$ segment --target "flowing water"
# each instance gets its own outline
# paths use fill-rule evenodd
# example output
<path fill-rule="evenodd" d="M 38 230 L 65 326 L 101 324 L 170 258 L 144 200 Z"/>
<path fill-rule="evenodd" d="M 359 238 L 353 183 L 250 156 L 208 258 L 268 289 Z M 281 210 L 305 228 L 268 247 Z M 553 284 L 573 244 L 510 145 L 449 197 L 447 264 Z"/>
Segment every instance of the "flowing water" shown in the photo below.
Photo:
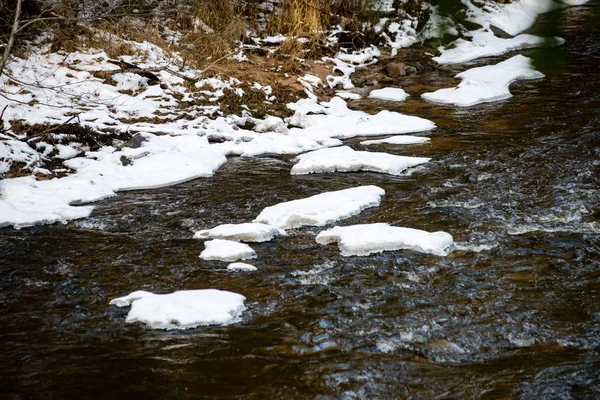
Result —
<path fill-rule="evenodd" d="M 0 397 L 29 398 L 274 398 L 600 398 L 600 2 L 542 16 L 533 32 L 561 34 L 568 42 L 558 49 L 522 52 L 534 58 L 547 79 L 514 84 L 510 100 L 461 110 L 424 103 L 415 97 L 393 109 L 436 121 L 431 143 L 411 146 L 374 146 L 370 150 L 433 157 L 431 162 L 399 177 L 368 173 L 290 176 L 291 161 L 285 157 L 233 158 L 213 177 L 158 190 L 119 193 L 118 197 L 98 203 L 91 218 L 66 224 L 0 231 Z M 314 240 L 317 228 L 301 229 L 284 238 L 256 245 L 258 273 L 234 274 L 224 271 L 225 263 L 199 260 L 203 242 L 191 239 L 194 229 L 252 220 L 265 206 L 326 191 L 374 183 L 387 191 L 382 205 L 342 223 L 384 222 L 431 231 L 444 230 L 453 234 L 458 248 L 446 258 L 401 250 L 367 257 L 341 257 L 336 246 L 320 246 Z M 248 309 L 241 323 L 227 327 L 205 327 L 184 331 L 154 331 L 124 322 L 127 310 L 107 305 L 110 299 L 141 289 L 159 293 L 206 288 L 229 290 L 246 295 Z M 413 94 L 452 83 L 450 78 L 459 68 L 407 79 L 406 89 Z M 366 109 L 389 108 L 391 104 L 359 102 L 354 105 Z M 357 139 L 349 144 L 360 149 Z"/>

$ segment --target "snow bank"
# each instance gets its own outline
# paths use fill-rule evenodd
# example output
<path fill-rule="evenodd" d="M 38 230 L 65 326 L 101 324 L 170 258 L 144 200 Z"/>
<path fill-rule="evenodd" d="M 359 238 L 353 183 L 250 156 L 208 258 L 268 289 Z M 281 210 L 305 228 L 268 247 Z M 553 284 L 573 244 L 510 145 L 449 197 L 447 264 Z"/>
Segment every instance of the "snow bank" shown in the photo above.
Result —
<path fill-rule="evenodd" d="M 463 39 L 458 39 L 453 43 L 454 47 L 450 49 L 439 48 L 441 56 L 431 58 L 441 64 L 453 64 L 462 63 L 484 57 L 498 56 L 512 51 L 543 46 L 556 46 L 564 43 L 564 39 L 555 37 L 544 38 L 528 34 L 522 34 L 510 39 L 504 39 L 496 37 L 490 30 L 482 29 L 471 32 L 472 38 L 471 42 Z"/>
<path fill-rule="evenodd" d="M 366 146 L 370 145 L 383 144 L 406 145 L 411 144 L 418 144 L 428 142 L 430 141 L 430 138 L 424 137 L 404 135 L 398 136 L 393 136 L 386 138 L 375 140 L 371 140 L 361 141 L 360 144 Z"/>
<path fill-rule="evenodd" d="M 436 102 L 457 105 L 455 106 L 467 107 L 486 102 L 498 101 L 512 97 L 509 88 L 510 84 L 519 79 L 535 79 L 544 78 L 543 74 L 532 68 L 532 60 L 521 55 L 517 55 L 505 61 L 492 65 L 470 69 L 455 76 L 463 81 L 455 88 L 447 88 L 438 90 L 434 92 L 422 94 L 422 97 L 427 100 Z"/>
<path fill-rule="evenodd" d="M 202 230 L 195 233 L 193 238 L 198 239 L 224 239 L 232 241 L 253 242 L 264 242 L 272 240 L 276 235 L 286 235 L 285 231 L 277 227 L 260 223 L 243 223 L 241 224 L 224 224 L 208 230 Z"/>
<path fill-rule="evenodd" d="M 370 92 L 368 97 L 372 99 L 391 101 L 403 101 L 409 96 L 403 89 L 399 88 L 386 87 L 386 88 L 379 89 L 373 90 Z"/>
<path fill-rule="evenodd" d="M 232 263 L 227 266 L 227 270 L 234 272 L 250 272 L 257 271 L 257 268 L 254 266 L 249 264 L 238 262 L 236 263 Z"/>
<path fill-rule="evenodd" d="M 385 223 L 376 223 L 372 224 L 355 225 L 343 227 L 337 226 L 317 234 L 316 241 L 320 244 L 338 243 L 342 256 L 361 256 L 388 251 L 406 249 L 438 255 L 447 255 L 447 249 L 454 243 L 451 235 L 445 232 L 438 232 L 430 233 L 425 231 L 408 228 L 395 227 Z"/>
<path fill-rule="evenodd" d="M 358 214 L 366 208 L 378 206 L 385 191 L 377 186 L 362 186 L 338 191 L 328 192 L 306 198 L 286 202 L 265 208 L 254 221 L 266 223 L 285 229 L 298 228 L 304 226 L 323 226 Z"/>
<path fill-rule="evenodd" d="M 314 151 L 297 156 L 298 163 L 291 168 L 291 175 L 297 175 L 317 173 L 365 171 L 383 173 L 398 175 L 407 169 L 414 166 L 428 162 L 431 158 L 399 156 L 378 152 L 356 151 L 347 146 L 328 148 Z"/>
<path fill-rule="evenodd" d="M 211 177 L 226 161 L 226 157 L 221 153 L 207 150 L 208 142 L 206 138 L 194 135 L 176 136 L 157 136 L 150 134 L 143 134 L 145 140 L 139 148 L 125 147 L 119 150 L 110 147 L 106 147 L 97 152 L 88 152 L 86 158 L 78 158 L 67 160 L 64 164 L 78 172 L 64 178 L 38 181 L 32 176 L 0 181 L 0 227 L 13 225 L 17 228 L 43 223 L 65 222 L 69 220 L 89 216 L 92 210 L 90 206 L 79 207 L 70 205 L 75 202 L 82 203 L 96 201 L 114 196 L 116 191 L 160 187 L 179 183 L 201 177 Z"/>
<path fill-rule="evenodd" d="M 241 315 L 246 308 L 244 302 L 246 298 L 242 295 L 226 291 L 211 289 L 205 290 L 197 290 L 179 291 L 168 294 L 156 294 L 144 291 L 136 291 L 124 297 L 114 299 L 109 303 L 118 307 L 132 306 L 126 318 L 126 323 L 141 322 L 147 324 L 150 328 L 170 330 L 177 329 L 187 329 L 209 325 L 227 325 L 241 321 Z"/>
<path fill-rule="evenodd" d="M 214 260 L 230 262 L 241 260 L 252 259 L 257 258 L 257 254 L 249 245 L 228 240 L 215 239 L 204 242 L 205 250 L 200 254 L 199 258 L 206 260 Z"/>

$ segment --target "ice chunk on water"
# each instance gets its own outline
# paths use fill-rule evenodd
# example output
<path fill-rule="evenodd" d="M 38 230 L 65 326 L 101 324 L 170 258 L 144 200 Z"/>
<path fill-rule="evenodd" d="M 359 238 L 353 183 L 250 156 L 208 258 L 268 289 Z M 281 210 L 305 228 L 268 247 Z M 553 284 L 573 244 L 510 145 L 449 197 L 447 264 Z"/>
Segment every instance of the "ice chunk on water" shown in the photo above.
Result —
<path fill-rule="evenodd" d="M 424 143 L 430 141 L 430 138 L 424 137 L 404 135 L 396 135 L 398 136 L 393 136 L 386 138 L 375 140 L 371 140 L 361 141 L 360 144 L 363 145 L 390 144 L 403 145 Z"/>
<path fill-rule="evenodd" d="M 556 46 L 564 43 L 564 39 L 557 37 L 544 38 L 528 34 L 521 34 L 513 38 L 508 39 L 504 39 L 497 37 L 491 31 L 484 29 L 471 32 L 472 36 L 472 41 L 466 41 L 463 39 L 459 39 L 453 42 L 454 47 L 447 50 L 440 48 L 441 56 L 431 58 L 441 64 L 453 64 L 462 63 L 484 57 L 498 56 L 516 50 L 544 46 Z"/>
<path fill-rule="evenodd" d="M 409 96 L 404 90 L 400 88 L 386 87 L 387 88 L 378 89 L 371 91 L 368 97 L 374 99 L 392 101 L 403 101 Z"/>
<path fill-rule="evenodd" d="M 265 208 L 254 221 L 266 223 L 285 229 L 306 226 L 323 226 L 358 214 L 366 208 L 378 206 L 385 191 L 377 186 L 362 186 L 343 190 L 323 193 L 306 198 L 286 202 Z"/>
<path fill-rule="evenodd" d="M 543 78 L 544 74 L 532 68 L 532 60 L 521 55 L 517 55 L 505 61 L 492 65 L 469 69 L 455 76 L 463 81 L 455 88 L 447 88 L 428 93 L 421 95 L 424 99 L 436 102 L 451 104 L 463 107 L 467 107 L 486 102 L 498 101 L 512 97 L 509 88 L 510 84 L 519 79 L 536 79 Z"/>
<path fill-rule="evenodd" d="M 200 258 L 207 260 L 215 260 L 231 262 L 233 261 L 257 258 L 257 254 L 249 245 L 228 240 L 214 239 L 204 243 L 206 249 L 200 254 Z"/>
<path fill-rule="evenodd" d="M 263 242 L 272 240 L 276 235 L 286 235 L 285 231 L 277 227 L 260 223 L 243 223 L 241 224 L 224 224 L 208 230 L 202 230 L 195 233 L 193 237 L 196 239 L 224 239 L 233 241 L 254 242 Z"/>
<path fill-rule="evenodd" d="M 246 309 L 244 302 L 246 298 L 240 294 L 214 289 L 207 289 L 203 290 L 190 290 L 178 291 L 168 294 L 156 294 L 145 291 L 136 291 L 124 297 L 114 299 L 109 303 L 118 307 L 132 306 L 126 318 L 127 323 L 140 322 L 145 323 L 153 329 L 165 329 L 165 330 L 194 328 L 198 326 L 213 325 L 227 325 L 241 321 L 241 313 Z"/>
<path fill-rule="evenodd" d="M 453 238 L 448 232 L 436 232 L 430 233 L 425 231 L 409 228 L 391 226 L 385 223 L 376 223 L 347 226 L 343 227 L 337 226 L 317 234 L 316 241 L 320 244 L 338 243 L 342 256 L 362 256 L 385 251 L 408 249 L 420 252 L 438 255 L 447 255 L 447 250 L 453 243 Z"/>
<path fill-rule="evenodd" d="M 246 263 L 236 262 L 237 263 L 232 263 L 227 266 L 227 270 L 234 272 L 240 271 L 245 272 L 250 272 L 257 271 L 257 268 L 254 266 Z"/>
<path fill-rule="evenodd" d="M 298 175 L 316 173 L 366 171 L 393 174 L 391 175 L 398 175 L 407 169 L 414 166 L 428 162 L 431 158 L 399 156 L 378 152 L 356 151 L 346 145 L 341 147 L 329 148 L 314 151 L 300 155 L 296 159 L 300 161 L 291 170 L 291 175 Z"/>

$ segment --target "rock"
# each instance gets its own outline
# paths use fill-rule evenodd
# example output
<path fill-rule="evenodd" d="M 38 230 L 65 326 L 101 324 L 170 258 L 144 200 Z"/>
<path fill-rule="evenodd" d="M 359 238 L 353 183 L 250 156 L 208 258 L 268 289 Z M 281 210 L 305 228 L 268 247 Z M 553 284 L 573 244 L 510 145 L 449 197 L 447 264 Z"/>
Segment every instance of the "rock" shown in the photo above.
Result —
<path fill-rule="evenodd" d="M 387 65 L 385 69 L 388 74 L 392 76 L 403 76 L 413 74 L 415 74 L 419 71 L 414 67 L 401 62 L 392 62 Z"/>
<path fill-rule="evenodd" d="M 139 134 L 136 134 L 132 137 L 126 142 L 120 146 L 119 145 L 119 149 L 126 148 L 124 147 L 132 148 L 136 149 L 141 147 L 143 143 L 147 141 L 148 139 L 144 136 L 138 133 Z"/>
<path fill-rule="evenodd" d="M 514 37 L 515 36 L 511 35 L 503 30 L 493 25 L 490 25 L 490 29 L 494 34 L 496 36 L 500 38 L 506 39 L 510 39 Z"/>
<path fill-rule="evenodd" d="M 407 68 L 406 64 L 402 63 L 397 63 L 393 62 L 388 64 L 385 69 L 388 74 L 394 76 L 405 76 L 407 73 Z"/>
<path fill-rule="evenodd" d="M 415 62 L 415 67 L 417 70 L 418 71 L 423 71 L 425 68 L 425 66 L 419 62 Z"/>

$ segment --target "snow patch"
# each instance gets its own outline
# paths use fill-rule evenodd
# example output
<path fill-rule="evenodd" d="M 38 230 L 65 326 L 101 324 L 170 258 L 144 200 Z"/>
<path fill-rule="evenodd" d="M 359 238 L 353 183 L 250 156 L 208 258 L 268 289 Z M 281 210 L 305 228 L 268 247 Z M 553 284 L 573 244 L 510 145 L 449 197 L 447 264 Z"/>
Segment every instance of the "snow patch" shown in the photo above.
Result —
<path fill-rule="evenodd" d="M 281 203 L 265 208 L 254 221 L 266 223 L 285 229 L 298 228 L 304 226 L 323 226 L 358 214 L 366 208 L 378 206 L 385 191 L 377 186 L 363 186 L 353 188 L 323 193 L 306 198 Z"/>
<path fill-rule="evenodd" d="M 227 270 L 233 272 L 253 272 L 258 270 L 255 266 L 249 264 L 238 262 L 234 263 L 232 263 L 227 266 Z"/>
<path fill-rule="evenodd" d="M 156 294 L 145 291 L 136 291 L 124 297 L 114 299 L 109 303 L 118 307 L 132 306 L 126 318 L 126 323 L 141 322 L 153 329 L 173 330 L 178 329 L 191 329 L 199 326 L 214 325 L 227 325 L 239 322 L 242 314 L 246 309 L 244 302 L 246 298 L 239 294 L 213 289 L 193 290 L 178 291 L 168 294 Z"/>
<path fill-rule="evenodd" d="M 470 42 L 463 39 L 458 39 L 451 44 L 455 47 L 449 49 L 439 48 L 441 55 L 432 59 L 441 64 L 455 64 L 462 63 L 485 57 L 498 56 L 512 51 L 543 46 L 556 46 L 564 43 L 564 39 L 557 37 L 551 37 L 545 38 L 528 34 L 521 34 L 515 37 L 508 39 L 497 38 L 492 31 L 485 29 L 481 29 L 469 33 L 473 36 Z"/>
<path fill-rule="evenodd" d="M 532 60 L 521 55 L 516 55 L 508 60 L 492 65 L 470 69 L 455 76 L 463 81 L 455 88 L 448 88 L 442 89 L 429 93 L 425 93 L 421 96 L 427 100 L 442 103 L 451 104 L 462 107 L 467 107 L 487 102 L 498 101 L 512 97 L 509 88 L 510 84 L 519 79 L 539 79 L 544 77 L 544 75 L 532 68 Z"/>
<path fill-rule="evenodd" d="M 260 223 L 243 223 L 241 224 L 224 224 L 208 230 L 202 230 L 195 233 L 193 237 L 195 239 L 224 239 L 232 241 L 253 242 L 264 242 L 272 240 L 276 236 L 280 235 L 284 236 L 287 234 L 283 230 L 277 227 Z"/>
<path fill-rule="evenodd" d="M 240 260 L 244 260 L 257 258 L 257 254 L 249 245 L 229 240 L 215 239 L 204 242 L 205 250 L 198 256 L 202 259 L 207 260 L 215 260 L 229 262 Z"/>
<path fill-rule="evenodd" d="M 386 138 L 375 140 L 371 140 L 361 141 L 360 144 L 366 146 L 370 145 L 385 144 L 404 145 L 425 143 L 430 141 L 430 138 L 424 137 L 404 135 L 400 135 L 396 136 L 393 136 Z"/>
<path fill-rule="evenodd" d="M 338 243 L 342 256 L 361 256 L 388 251 L 406 249 L 443 256 L 448 255 L 448 249 L 453 243 L 453 238 L 448 232 L 435 232 L 431 233 L 415 229 L 391 226 L 385 223 L 374 223 L 341 227 L 337 226 L 318 234 L 316 238 L 317 243 L 322 244 Z"/>
<path fill-rule="evenodd" d="M 369 98 L 373 99 L 391 101 L 403 101 L 409 96 L 403 89 L 399 88 L 386 87 L 381 89 L 372 90 L 369 94 Z"/>
<path fill-rule="evenodd" d="M 378 152 L 356 151 L 347 146 L 328 148 L 314 151 L 297 156 L 298 163 L 291 168 L 291 175 L 297 175 L 319 173 L 346 172 L 365 171 L 383 173 L 394 175 L 399 175 L 408 168 L 428 162 L 431 158 L 401 156 Z"/>

